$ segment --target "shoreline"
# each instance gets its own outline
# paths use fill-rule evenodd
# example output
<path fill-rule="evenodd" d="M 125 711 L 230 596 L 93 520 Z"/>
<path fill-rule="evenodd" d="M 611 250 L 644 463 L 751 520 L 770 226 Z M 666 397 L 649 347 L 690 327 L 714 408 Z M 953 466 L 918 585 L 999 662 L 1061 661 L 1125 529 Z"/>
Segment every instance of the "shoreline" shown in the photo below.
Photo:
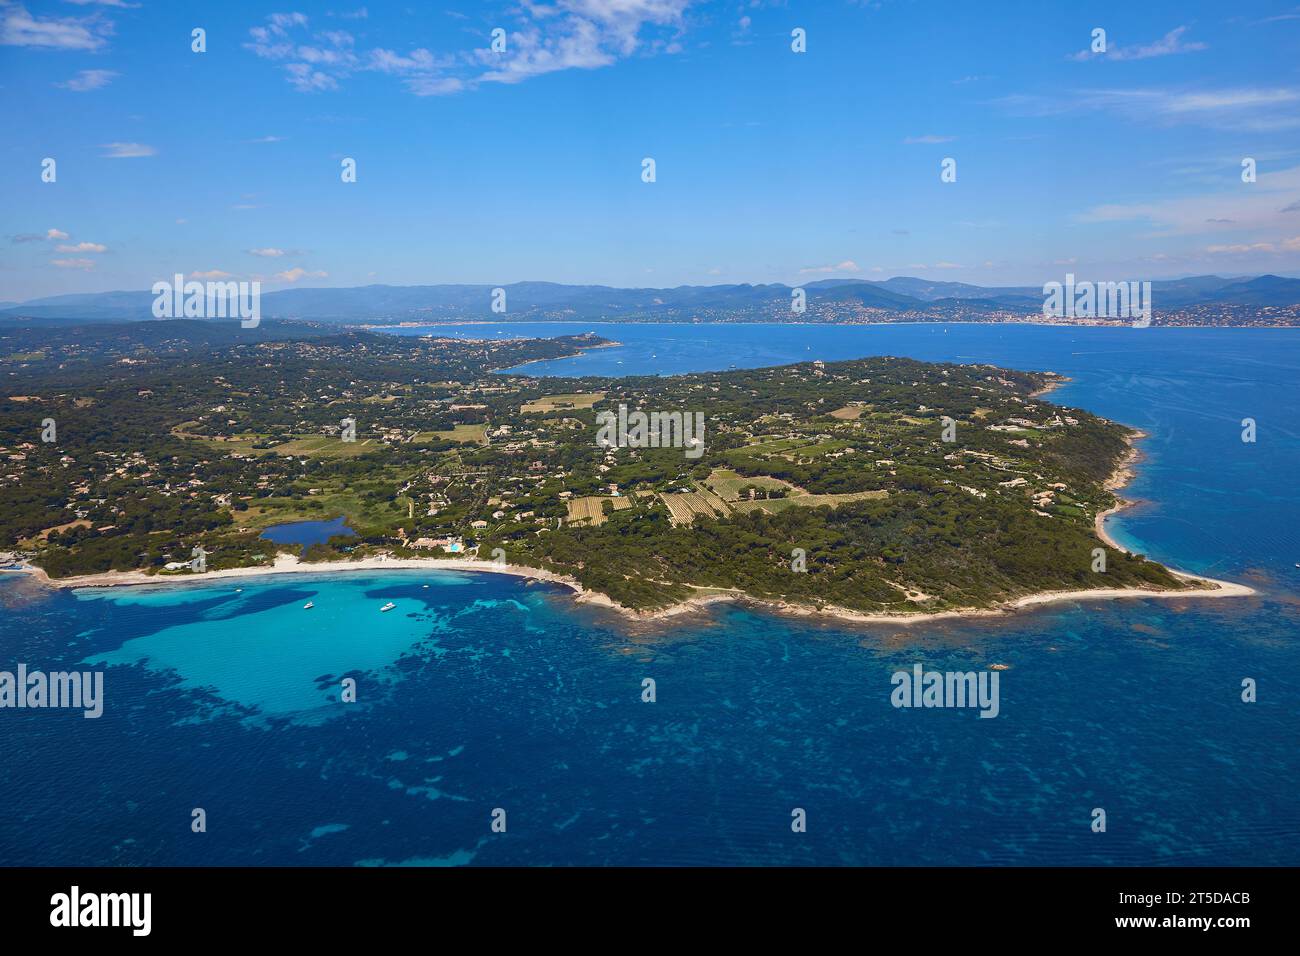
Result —
<path fill-rule="evenodd" d="M 494 573 L 561 585 L 572 590 L 575 603 L 605 608 L 637 622 L 651 623 L 697 613 L 716 603 L 735 603 L 786 616 L 862 624 L 912 625 L 944 620 L 997 617 L 1023 609 L 1074 600 L 1110 600 L 1128 598 L 1176 599 L 1242 597 L 1257 593 L 1249 586 L 1168 569 L 1181 580 L 1205 584 L 1211 587 L 1185 590 L 1161 590 L 1138 588 L 1101 588 L 1037 592 L 984 608 L 959 608 L 933 612 L 864 612 L 832 605 L 817 607 L 752 596 L 741 592 L 724 592 L 689 598 L 666 608 L 643 611 L 621 605 L 601 592 L 588 590 L 574 578 L 542 569 L 470 559 L 376 557 L 336 562 L 306 563 L 282 554 L 271 566 L 213 570 L 202 574 L 154 575 L 139 571 L 113 571 L 51 580 L 40 568 L 7 569 L 9 573 L 23 573 L 43 585 L 60 591 L 88 588 L 202 586 L 210 582 L 247 580 L 286 574 L 302 575 L 383 571 L 448 571 Z"/>
<path fill-rule="evenodd" d="M 1134 429 L 1127 438 L 1129 449 L 1114 471 L 1103 484 L 1103 489 L 1115 493 L 1116 505 L 1097 513 L 1094 519 L 1094 532 L 1101 541 L 1110 547 L 1126 554 L 1133 553 L 1121 544 L 1105 530 L 1105 519 L 1130 507 L 1135 503 L 1117 494 L 1135 478 L 1135 469 L 1143 456 L 1136 443 L 1148 437 L 1147 433 Z M 1182 572 L 1173 572 L 1181 576 Z"/>
<path fill-rule="evenodd" d="M 1069 377 L 1058 373 L 1049 371 L 1042 374 L 1051 375 L 1053 379 L 1040 388 L 1030 393 L 1027 398 L 1034 399 L 1047 395 L 1056 390 L 1063 387 L 1073 381 Z"/>

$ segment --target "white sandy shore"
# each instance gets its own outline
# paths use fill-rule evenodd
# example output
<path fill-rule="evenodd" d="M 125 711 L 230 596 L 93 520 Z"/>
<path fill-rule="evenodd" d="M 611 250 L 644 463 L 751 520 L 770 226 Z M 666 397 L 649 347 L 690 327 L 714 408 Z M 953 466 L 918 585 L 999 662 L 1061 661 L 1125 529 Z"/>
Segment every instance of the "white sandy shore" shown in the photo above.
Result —
<path fill-rule="evenodd" d="M 1174 597 L 1181 596 L 1208 597 L 1249 596 L 1257 593 L 1254 589 L 1242 584 L 1194 575 L 1168 568 L 1173 575 L 1190 583 L 1200 582 L 1210 586 L 1213 590 L 1199 590 L 1195 592 L 1159 592 L 1156 596 Z M 1129 440 L 1130 450 L 1104 485 L 1107 491 L 1117 492 L 1132 481 L 1135 467 L 1142 457 L 1136 443 L 1148 437 L 1146 433 L 1135 431 Z M 1097 537 L 1110 547 L 1126 554 L 1133 553 L 1107 532 L 1105 522 L 1107 518 L 1131 506 L 1132 502 L 1117 495 L 1116 506 L 1096 514 L 1094 528 Z"/>
<path fill-rule="evenodd" d="M 627 612 L 647 620 L 667 618 L 699 611 L 713 603 L 733 601 L 789 616 L 804 618 L 821 618 L 842 622 L 912 626 L 944 620 L 1002 616 L 1022 609 L 1062 602 L 1134 598 L 1183 599 L 1242 597 L 1255 594 L 1254 589 L 1242 584 L 1187 574 L 1170 569 L 1172 574 L 1199 588 L 1184 590 L 1162 590 L 1139 588 L 1100 588 L 1039 592 L 986 608 L 963 608 L 934 612 L 869 613 L 831 605 L 816 607 L 756 598 L 741 592 L 717 593 L 684 601 L 667 609 L 653 612 Z"/>
<path fill-rule="evenodd" d="M 291 555 L 280 554 L 271 565 L 214 570 L 201 573 L 152 574 L 141 571 L 117 571 L 52 579 L 41 569 L 31 566 L 23 568 L 41 582 L 55 588 L 73 588 L 154 585 L 195 585 L 220 580 L 251 578 L 290 573 L 302 574 L 388 570 L 465 570 L 501 573 L 564 584 L 581 593 L 587 593 L 576 580 L 545 570 L 471 559 L 403 558 L 380 556 L 360 559 L 312 563 L 304 562 Z"/>
<path fill-rule="evenodd" d="M 1098 588 L 1041 592 L 1025 596 L 988 608 L 969 608 L 930 612 L 867 613 L 836 606 L 815 607 L 753 597 L 739 591 L 711 592 L 657 611 L 639 611 L 624 607 L 602 593 L 585 589 L 575 578 L 547 570 L 474 559 L 373 557 L 311 564 L 282 553 L 268 566 L 215 570 L 199 574 L 150 574 L 142 571 L 116 572 L 52 579 L 41 569 L 27 564 L 19 569 L 43 584 L 58 588 L 74 588 L 151 585 L 198 585 L 220 580 L 239 580 L 279 574 L 310 574 L 400 570 L 473 571 L 505 574 L 564 585 L 574 591 L 578 602 L 608 608 L 640 621 L 659 621 L 697 612 L 714 603 L 733 601 L 796 617 L 830 619 L 861 624 L 916 625 L 947 619 L 997 616 L 1018 610 L 1060 602 L 1133 598 L 1184 599 L 1239 597 L 1255 595 L 1254 589 L 1242 584 L 1197 576 L 1169 569 L 1174 575 L 1194 586 L 1186 590 L 1160 590 L 1140 588 Z M 1140 455 L 1133 442 L 1147 436 L 1138 432 L 1130 442 L 1131 450 L 1105 485 L 1109 491 L 1119 490 L 1131 480 L 1133 467 Z M 1111 548 L 1129 553 L 1104 530 L 1105 518 L 1131 504 L 1121 498 L 1116 506 L 1095 517 L 1096 535 Z"/>

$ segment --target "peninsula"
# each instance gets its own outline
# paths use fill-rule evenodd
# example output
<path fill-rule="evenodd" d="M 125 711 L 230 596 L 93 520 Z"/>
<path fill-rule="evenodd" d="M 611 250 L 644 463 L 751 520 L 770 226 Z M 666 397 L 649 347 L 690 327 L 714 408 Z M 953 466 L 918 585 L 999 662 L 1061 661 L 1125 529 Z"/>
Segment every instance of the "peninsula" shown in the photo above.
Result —
<path fill-rule="evenodd" d="M 518 366 L 610 344 L 594 336 L 483 341 L 400 337 L 273 324 L 249 334 L 214 333 L 211 322 L 162 322 L 104 328 L 44 344 L 8 343 L 0 420 L 0 549 L 54 585 L 192 582 L 270 573 L 410 567 L 502 571 L 565 583 L 585 599 L 643 617 L 667 615 L 716 600 L 748 600 L 786 612 L 894 622 L 1006 610 L 1053 600 L 1137 596 L 1235 596 L 1251 589 L 1174 572 L 1106 540 L 1100 518 L 1121 503 L 1115 493 L 1131 462 L 1133 431 L 1119 424 L 1045 400 L 1060 376 L 967 364 L 934 364 L 889 357 L 665 377 L 540 379 Z M 271 526 L 341 517 L 351 531 L 301 549 L 260 537 Z"/>

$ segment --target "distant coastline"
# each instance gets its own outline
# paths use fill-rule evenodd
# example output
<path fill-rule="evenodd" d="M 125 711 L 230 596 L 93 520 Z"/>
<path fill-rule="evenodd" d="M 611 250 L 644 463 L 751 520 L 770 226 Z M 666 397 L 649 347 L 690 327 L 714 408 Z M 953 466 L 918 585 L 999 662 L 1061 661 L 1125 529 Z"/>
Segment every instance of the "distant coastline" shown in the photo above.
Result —
<path fill-rule="evenodd" d="M 1078 319 L 1070 321 L 1039 321 L 1030 316 L 1019 316 L 1014 318 L 989 320 L 951 319 L 876 321 L 816 321 L 781 319 L 739 321 L 648 319 L 525 318 L 479 319 L 446 319 L 389 323 L 362 321 L 336 323 L 342 328 L 350 328 L 366 331 L 467 326 L 522 325 L 551 325 L 555 324 L 631 326 L 646 325 L 719 326 L 771 325 L 834 328 L 890 326 L 966 326 L 1021 325 L 1066 328 L 1102 328 L 1123 329 L 1132 328 L 1128 323 L 1109 320 Z M 1169 329 L 1300 330 L 1300 325 L 1284 323 L 1272 324 L 1208 325 L 1203 323 L 1154 322 L 1144 330 Z M 278 321 L 314 321 L 280 316 Z"/>

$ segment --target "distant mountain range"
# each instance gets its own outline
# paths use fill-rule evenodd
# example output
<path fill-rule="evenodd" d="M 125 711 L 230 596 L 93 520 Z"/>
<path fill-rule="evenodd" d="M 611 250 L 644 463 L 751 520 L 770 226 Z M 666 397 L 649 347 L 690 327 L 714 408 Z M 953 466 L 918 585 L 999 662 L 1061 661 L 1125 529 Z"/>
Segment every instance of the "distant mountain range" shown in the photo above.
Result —
<path fill-rule="evenodd" d="M 493 285 L 368 286 L 349 288 L 305 288 L 266 292 L 260 299 L 263 319 L 297 319 L 348 324 L 470 320 L 634 320 L 685 321 L 790 320 L 791 287 L 783 284 L 692 286 L 659 289 L 523 282 L 504 285 L 506 313 L 492 312 Z M 976 319 L 998 313 L 1018 313 L 1030 317 L 1041 312 L 1044 297 L 1041 287 L 985 287 L 964 283 L 896 277 L 885 280 L 825 279 L 804 283 L 808 308 L 804 321 L 833 321 L 851 317 L 864 309 Z M 1300 305 L 1300 279 L 1266 275 L 1248 279 L 1206 276 L 1151 281 L 1155 313 L 1197 306 L 1271 307 Z M 0 319 L 43 323 L 152 320 L 152 293 L 121 291 L 55 296 L 21 303 L 0 302 Z"/>

